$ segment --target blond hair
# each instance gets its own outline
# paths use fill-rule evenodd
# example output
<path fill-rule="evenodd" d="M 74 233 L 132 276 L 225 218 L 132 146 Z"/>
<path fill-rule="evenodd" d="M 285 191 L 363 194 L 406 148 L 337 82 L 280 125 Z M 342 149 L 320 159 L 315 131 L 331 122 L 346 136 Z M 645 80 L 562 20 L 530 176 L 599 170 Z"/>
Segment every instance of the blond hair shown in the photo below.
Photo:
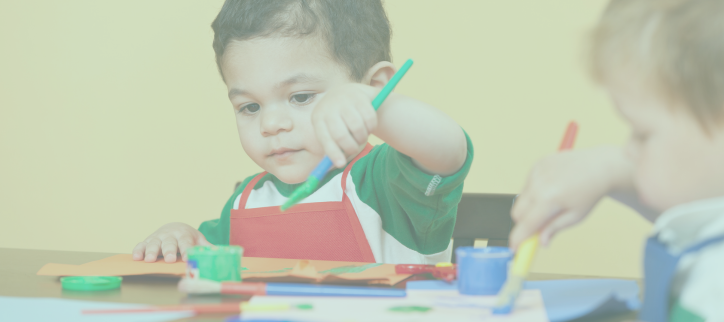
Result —
<path fill-rule="evenodd" d="M 590 59 L 592 75 L 600 82 L 610 80 L 611 72 L 618 72 L 632 69 L 636 72 L 643 72 L 654 88 L 677 104 L 684 107 L 706 128 L 724 121 L 724 0 L 611 0 L 593 34 Z"/>

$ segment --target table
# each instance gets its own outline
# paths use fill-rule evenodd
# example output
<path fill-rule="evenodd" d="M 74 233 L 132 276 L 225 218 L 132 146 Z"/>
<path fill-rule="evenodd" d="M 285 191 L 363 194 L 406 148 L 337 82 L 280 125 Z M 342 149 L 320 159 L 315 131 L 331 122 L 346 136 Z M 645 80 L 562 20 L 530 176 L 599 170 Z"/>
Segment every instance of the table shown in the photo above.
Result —
<path fill-rule="evenodd" d="M 116 290 L 97 292 L 74 292 L 62 290 L 58 277 L 48 276 L 37 276 L 36 272 L 44 265 L 51 262 L 76 265 L 102 259 L 116 254 L 106 253 L 15 249 L 0 248 L 0 257 L 4 263 L 13 263 L 0 265 L 0 296 L 45 297 L 127 303 L 138 303 L 156 305 L 163 305 L 203 303 L 239 302 L 250 299 L 244 296 L 218 295 L 188 296 L 175 290 L 179 278 L 151 276 L 132 276 L 124 277 L 122 287 Z M 635 320 L 635 313 L 628 313 L 594 319 L 579 319 L 574 322 L 609 322 L 631 320 Z M 538 280 L 584 278 L 597 278 L 588 276 L 531 273 L 529 279 Z M 222 321 L 228 314 L 220 315 L 206 315 L 178 320 L 201 322 Z"/>

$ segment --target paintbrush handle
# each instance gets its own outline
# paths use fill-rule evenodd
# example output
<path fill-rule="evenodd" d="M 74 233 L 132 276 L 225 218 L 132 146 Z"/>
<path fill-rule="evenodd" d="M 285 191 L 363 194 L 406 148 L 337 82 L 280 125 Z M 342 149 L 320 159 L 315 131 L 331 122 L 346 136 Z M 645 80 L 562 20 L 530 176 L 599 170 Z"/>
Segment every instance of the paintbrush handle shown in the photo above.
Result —
<path fill-rule="evenodd" d="M 266 295 L 296 296 L 336 296 L 359 297 L 405 297 L 407 292 L 403 289 L 372 287 L 338 286 L 324 285 L 300 284 L 284 283 L 268 283 L 266 287 Z"/>
<path fill-rule="evenodd" d="M 197 314 L 212 313 L 240 313 L 240 303 L 223 303 L 221 304 L 213 304 L 195 305 L 191 304 L 185 305 L 159 306 L 143 308 L 125 309 L 97 310 L 85 310 L 81 312 L 84 314 L 111 314 L 134 313 L 165 312 L 188 311 L 192 311 Z"/>
<path fill-rule="evenodd" d="M 228 294 L 269 295 L 306 296 L 347 296 L 370 297 L 402 297 L 406 296 L 406 290 L 400 289 L 373 287 L 336 286 L 328 285 L 300 284 L 292 283 L 254 283 L 244 282 L 240 283 L 226 282 L 221 285 L 221 293 Z"/>
<path fill-rule="evenodd" d="M 571 121 L 568 125 L 560 146 L 559 147 L 559 151 L 567 150 L 572 149 L 577 133 L 578 129 L 578 125 L 575 121 Z"/>

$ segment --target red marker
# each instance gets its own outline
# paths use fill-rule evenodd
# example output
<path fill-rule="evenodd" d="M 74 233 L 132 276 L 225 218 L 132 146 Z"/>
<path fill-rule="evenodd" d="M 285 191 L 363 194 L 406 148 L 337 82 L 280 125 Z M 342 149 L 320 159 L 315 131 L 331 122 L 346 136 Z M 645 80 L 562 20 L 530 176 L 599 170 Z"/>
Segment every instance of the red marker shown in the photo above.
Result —
<path fill-rule="evenodd" d="M 427 273 L 431 274 L 435 277 L 446 281 L 447 282 L 452 282 L 456 277 L 456 265 L 447 263 L 443 263 L 436 265 L 410 264 L 399 264 L 395 266 L 396 274 L 423 274 Z"/>

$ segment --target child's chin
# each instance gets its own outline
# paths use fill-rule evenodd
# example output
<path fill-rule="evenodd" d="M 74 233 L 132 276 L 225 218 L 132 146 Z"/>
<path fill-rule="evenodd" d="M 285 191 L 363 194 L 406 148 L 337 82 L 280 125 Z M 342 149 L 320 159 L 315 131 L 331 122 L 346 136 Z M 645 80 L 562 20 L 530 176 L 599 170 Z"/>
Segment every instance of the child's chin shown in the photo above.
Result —
<path fill-rule="evenodd" d="M 305 182 L 311 171 L 304 171 L 298 167 L 285 167 L 281 169 L 276 169 L 276 171 L 269 171 L 274 175 L 280 180 L 285 183 L 290 184 L 295 184 Z"/>

